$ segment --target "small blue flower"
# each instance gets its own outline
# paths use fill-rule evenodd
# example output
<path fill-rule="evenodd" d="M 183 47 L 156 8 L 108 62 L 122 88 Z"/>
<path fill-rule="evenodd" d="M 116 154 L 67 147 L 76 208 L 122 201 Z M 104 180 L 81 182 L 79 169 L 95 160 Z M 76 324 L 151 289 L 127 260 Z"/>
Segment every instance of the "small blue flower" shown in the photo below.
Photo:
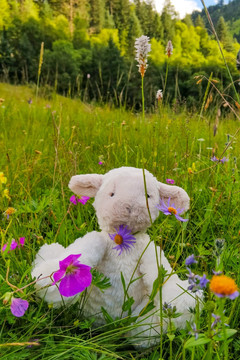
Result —
<path fill-rule="evenodd" d="M 189 334 L 194 336 L 195 338 L 195 340 L 197 340 L 199 336 L 198 331 L 196 327 L 196 325 L 194 322 L 191 330 L 189 333 Z"/>
<path fill-rule="evenodd" d="M 185 261 L 185 265 L 188 266 L 192 265 L 193 264 L 198 262 L 195 260 L 194 254 L 193 254 L 189 256 L 188 256 Z"/>

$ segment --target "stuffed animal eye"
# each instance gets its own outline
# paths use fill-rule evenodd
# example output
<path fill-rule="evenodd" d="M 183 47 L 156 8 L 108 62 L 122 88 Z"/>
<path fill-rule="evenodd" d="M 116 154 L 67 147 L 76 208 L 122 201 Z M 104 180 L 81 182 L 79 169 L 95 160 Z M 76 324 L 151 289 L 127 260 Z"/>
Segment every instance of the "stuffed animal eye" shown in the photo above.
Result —
<path fill-rule="evenodd" d="M 113 197 L 114 195 L 114 193 L 111 193 L 110 196 Z"/>

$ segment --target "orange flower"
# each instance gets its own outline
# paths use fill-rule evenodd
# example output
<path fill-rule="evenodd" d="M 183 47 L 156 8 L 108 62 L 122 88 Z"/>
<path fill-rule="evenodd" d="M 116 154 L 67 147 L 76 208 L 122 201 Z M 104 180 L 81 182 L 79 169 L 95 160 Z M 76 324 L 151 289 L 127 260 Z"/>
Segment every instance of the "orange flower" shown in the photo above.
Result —
<path fill-rule="evenodd" d="M 234 279 L 231 278 L 224 275 L 214 275 L 211 280 L 210 283 L 210 289 L 213 293 L 219 297 L 227 297 L 231 299 L 232 300 L 236 298 L 239 294 L 237 290 L 237 286 L 234 280 Z"/>

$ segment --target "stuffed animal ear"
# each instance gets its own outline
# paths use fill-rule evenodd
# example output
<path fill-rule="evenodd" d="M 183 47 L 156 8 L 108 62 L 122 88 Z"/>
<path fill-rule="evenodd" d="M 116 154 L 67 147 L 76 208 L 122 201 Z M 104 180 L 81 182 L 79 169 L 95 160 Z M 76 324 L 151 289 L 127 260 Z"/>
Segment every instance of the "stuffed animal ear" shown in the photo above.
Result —
<path fill-rule="evenodd" d="M 167 206 L 168 199 L 170 198 L 170 204 L 174 204 L 176 208 L 179 208 L 185 210 L 183 211 L 187 211 L 189 208 L 190 199 L 188 195 L 185 190 L 184 191 L 181 187 L 164 184 L 160 182 L 158 182 L 158 186 L 160 198 L 160 200 L 164 201 Z"/>
<path fill-rule="evenodd" d="M 83 196 L 95 197 L 102 183 L 104 175 L 94 174 L 87 174 L 83 175 L 77 175 L 72 177 L 69 183 L 69 187 L 74 193 L 78 195 Z"/>

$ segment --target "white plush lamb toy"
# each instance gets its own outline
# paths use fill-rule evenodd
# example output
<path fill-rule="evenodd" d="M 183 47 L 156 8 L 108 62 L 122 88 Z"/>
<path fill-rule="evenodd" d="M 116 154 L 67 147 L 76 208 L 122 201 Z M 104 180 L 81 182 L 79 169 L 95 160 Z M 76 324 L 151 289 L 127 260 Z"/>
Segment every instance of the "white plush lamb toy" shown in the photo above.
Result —
<path fill-rule="evenodd" d="M 148 202 L 149 211 L 153 222 L 159 215 L 157 205 L 163 200 L 167 206 L 174 204 L 175 208 L 180 208 L 186 211 L 189 207 L 189 198 L 187 194 L 182 188 L 161 183 L 150 173 L 145 170 L 147 196 L 145 191 L 143 170 L 131 167 L 121 167 L 110 171 L 104 175 L 96 174 L 77 175 L 72 177 L 69 184 L 70 189 L 77 195 L 95 197 L 94 206 L 97 216 L 101 232 L 93 231 L 78 239 L 72 244 L 66 248 L 57 243 L 43 245 L 37 255 L 33 265 L 32 276 L 37 278 L 47 277 L 59 269 L 59 262 L 72 254 L 81 254 L 79 261 L 96 269 L 110 279 L 111 286 L 102 293 L 98 288 L 93 286 L 90 292 L 88 300 L 84 308 L 84 316 L 95 316 L 97 326 L 103 324 L 104 320 L 101 310 L 102 306 L 114 318 L 121 316 L 124 297 L 124 292 L 121 277 L 121 272 L 127 285 L 136 267 L 134 278 L 140 278 L 132 283 L 128 290 L 129 297 L 133 297 L 135 301 L 132 306 L 133 314 L 137 315 L 147 306 L 153 285 L 158 276 L 158 271 L 155 246 L 146 231 L 151 224 L 150 218 L 146 203 Z M 177 312 L 183 314 L 174 321 L 177 327 L 182 328 L 186 326 L 186 320 L 190 320 L 191 316 L 189 309 L 195 307 L 195 300 L 192 294 L 187 293 L 188 282 L 180 280 L 174 272 L 161 250 L 157 247 L 158 262 L 167 270 L 166 281 L 162 290 L 162 303 L 167 302 L 177 307 Z M 39 295 L 55 307 L 66 305 L 73 303 L 77 297 L 62 297 L 56 285 L 45 287 L 53 282 L 49 277 L 36 282 L 36 287 Z M 159 296 L 156 294 L 154 311 L 143 321 L 141 316 L 137 319 L 142 326 L 132 331 L 131 335 L 140 332 L 144 332 L 150 342 L 150 335 L 158 335 L 160 327 L 159 308 Z M 121 247 L 119 240 L 115 243 L 113 234 L 122 227 L 126 225 L 136 239 L 127 250 Z M 143 347 L 148 343 L 142 342 Z"/>

